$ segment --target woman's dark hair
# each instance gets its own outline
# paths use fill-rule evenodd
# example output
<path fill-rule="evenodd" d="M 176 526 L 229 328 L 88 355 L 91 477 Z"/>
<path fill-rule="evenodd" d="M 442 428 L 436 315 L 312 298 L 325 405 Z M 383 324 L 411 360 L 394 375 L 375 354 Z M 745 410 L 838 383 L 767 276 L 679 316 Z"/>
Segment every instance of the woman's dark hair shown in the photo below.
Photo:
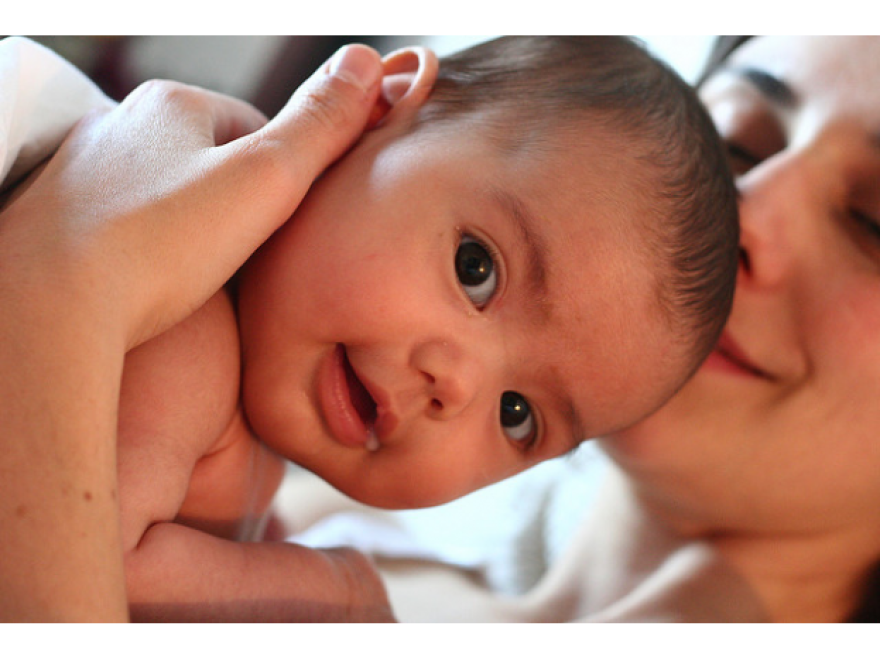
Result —
<path fill-rule="evenodd" d="M 711 120 L 691 87 L 664 63 L 651 55 L 639 42 L 626 37 L 598 36 L 590 37 L 505 37 L 480 44 L 442 60 L 437 82 L 418 122 L 439 122 L 489 107 L 503 111 L 482 114 L 487 135 L 503 149 L 526 149 L 554 137 L 551 132 L 564 127 L 564 144 L 577 139 L 577 129 L 586 120 L 624 139 L 620 158 L 627 151 L 640 166 L 646 200 L 656 212 L 639 226 L 654 253 L 659 256 L 661 304 L 674 324 L 685 329 L 694 370 L 712 349 L 726 321 L 732 302 L 737 267 L 738 223 L 736 194 L 725 151 Z"/>
<path fill-rule="evenodd" d="M 848 619 L 848 622 L 859 623 L 880 623 L 880 559 L 869 572 L 865 582 L 862 601 Z M 709 55 L 705 66 L 698 80 L 698 86 L 719 69 L 736 49 L 751 38 L 751 36 L 721 36 L 716 40 Z"/>
<path fill-rule="evenodd" d="M 723 35 L 716 39 L 708 56 L 702 71 L 698 78 L 696 86 L 699 88 L 705 80 L 717 71 L 726 61 L 729 56 L 740 46 L 753 37 L 751 36 Z"/>
<path fill-rule="evenodd" d="M 862 601 L 848 619 L 848 622 L 855 623 L 880 623 L 880 561 L 870 571 L 864 585 L 864 589 Z"/>

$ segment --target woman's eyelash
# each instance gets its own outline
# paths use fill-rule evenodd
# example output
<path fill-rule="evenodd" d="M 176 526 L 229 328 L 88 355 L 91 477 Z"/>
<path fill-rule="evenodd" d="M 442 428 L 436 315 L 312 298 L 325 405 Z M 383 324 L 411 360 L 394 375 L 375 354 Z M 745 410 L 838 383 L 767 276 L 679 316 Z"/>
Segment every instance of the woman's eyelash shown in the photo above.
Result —
<path fill-rule="evenodd" d="M 875 241 L 880 242 L 880 223 L 876 220 L 868 215 L 852 208 L 849 212 L 851 216 L 864 231 Z"/>
<path fill-rule="evenodd" d="M 742 161 L 750 166 L 757 164 L 762 160 L 749 151 L 735 143 L 727 142 L 727 148 L 730 158 Z"/>

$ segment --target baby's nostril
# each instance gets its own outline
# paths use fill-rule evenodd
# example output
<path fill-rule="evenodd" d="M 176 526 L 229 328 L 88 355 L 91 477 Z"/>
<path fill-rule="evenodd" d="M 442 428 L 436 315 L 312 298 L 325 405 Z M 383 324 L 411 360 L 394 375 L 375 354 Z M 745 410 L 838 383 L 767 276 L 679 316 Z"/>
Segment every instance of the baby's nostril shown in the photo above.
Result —
<path fill-rule="evenodd" d="M 433 410 L 439 412 L 443 410 L 443 406 L 442 402 L 435 398 L 431 400 L 431 406 Z"/>

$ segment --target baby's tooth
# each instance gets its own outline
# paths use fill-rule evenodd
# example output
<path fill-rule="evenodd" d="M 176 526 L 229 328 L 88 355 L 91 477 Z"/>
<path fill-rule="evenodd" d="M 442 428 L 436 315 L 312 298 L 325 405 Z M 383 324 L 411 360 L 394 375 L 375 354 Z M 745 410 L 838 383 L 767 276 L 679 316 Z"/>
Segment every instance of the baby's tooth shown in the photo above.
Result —
<path fill-rule="evenodd" d="M 369 451 L 373 452 L 378 450 L 380 445 L 374 429 L 371 428 L 369 431 L 369 436 L 365 445 L 365 448 Z"/>

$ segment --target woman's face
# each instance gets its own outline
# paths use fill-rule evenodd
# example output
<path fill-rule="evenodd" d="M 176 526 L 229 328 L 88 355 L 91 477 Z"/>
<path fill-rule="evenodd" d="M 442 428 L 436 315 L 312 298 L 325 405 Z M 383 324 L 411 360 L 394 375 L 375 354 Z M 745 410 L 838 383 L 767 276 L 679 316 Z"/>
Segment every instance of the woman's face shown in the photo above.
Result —
<path fill-rule="evenodd" d="M 819 37 L 767 38 L 748 41 L 704 86 L 700 93 L 730 150 L 741 193 L 742 257 L 733 312 L 720 344 L 695 377 L 668 406 L 642 424 L 605 442 L 609 451 L 659 503 L 690 512 L 692 521 L 798 532 L 819 524 L 840 526 L 854 520 L 876 537 L 880 519 L 880 310 L 880 38 Z"/>

